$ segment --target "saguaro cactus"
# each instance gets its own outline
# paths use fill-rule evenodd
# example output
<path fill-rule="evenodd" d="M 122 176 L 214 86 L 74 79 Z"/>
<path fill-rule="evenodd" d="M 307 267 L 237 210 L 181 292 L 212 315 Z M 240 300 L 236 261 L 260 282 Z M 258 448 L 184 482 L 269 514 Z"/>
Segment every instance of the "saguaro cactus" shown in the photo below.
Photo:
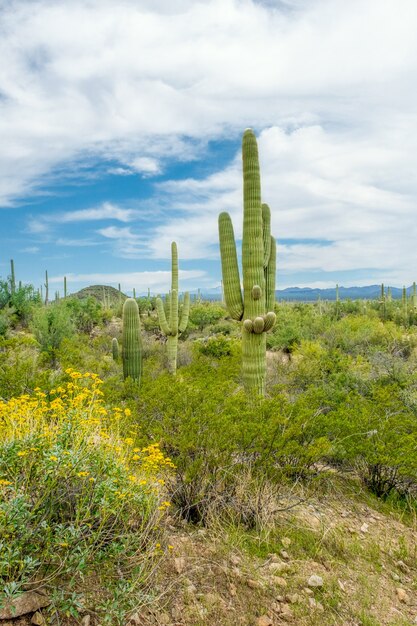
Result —
<path fill-rule="evenodd" d="M 176 242 L 172 242 L 171 247 L 172 267 L 171 290 L 165 299 L 165 308 L 161 298 L 157 297 L 156 304 L 161 331 L 167 336 L 167 351 L 168 369 L 175 376 L 177 365 L 178 337 L 186 328 L 188 323 L 190 306 L 190 299 L 189 292 L 185 292 L 181 313 L 179 312 L 178 289 L 178 255 Z"/>
<path fill-rule="evenodd" d="M 10 261 L 11 271 L 10 284 L 11 290 L 11 294 L 14 294 L 16 290 L 15 270 L 14 265 L 14 261 L 12 258 Z"/>
<path fill-rule="evenodd" d="M 236 247 L 232 222 L 228 213 L 220 213 L 219 218 L 219 235 L 225 303 L 232 318 L 236 320 L 243 320 L 242 329 L 242 365 L 244 385 L 248 392 L 255 395 L 263 395 L 265 391 L 266 359 L 266 331 L 273 327 L 276 317 L 274 310 L 275 299 L 276 243 L 270 232 L 270 210 L 267 204 L 261 204 L 261 190 L 257 143 L 253 130 L 247 129 L 244 134 L 242 144 L 244 205 L 242 251 L 243 283 L 243 298 L 241 289 Z"/>
<path fill-rule="evenodd" d="M 129 298 L 124 301 L 122 321 L 123 322 L 122 335 L 122 353 L 123 371 L 124 379 L 130 377 L 139 383 L 140 381 L 142 366 L 142 345 L 140 321 L 138 306 L 136 302 L 133 298 Z"/>
<path fill-rule="evenodd" d="M 48 276 L 48 272 L 46 269 L 45 274 L 45 284 L 44 282 L 45 290 L 45 305 L 48 305 L 49 297 L 49 287 Z"/>
<path fill-rule="evenodd" d="M 118 341 L 116 337 L 113 337 L 112 342 L 112 354 L 113 360 L 118 361 L 119 355 L 119 345 Z"/>

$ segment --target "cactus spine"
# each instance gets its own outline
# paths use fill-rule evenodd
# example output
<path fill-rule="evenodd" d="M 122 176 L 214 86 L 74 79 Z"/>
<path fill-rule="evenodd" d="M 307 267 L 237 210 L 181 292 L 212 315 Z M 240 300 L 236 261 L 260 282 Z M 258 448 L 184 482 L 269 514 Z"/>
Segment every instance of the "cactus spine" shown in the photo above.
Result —
<path fill-rule="evenodd" d="M 184 300 L 181 312 L 179 314 L 178 289 L 178 255 L 176 242 L 172 242 L 171 247 L 172 266 L 171 275 L 171 292 L 165 297 L 165 304 L 158 296 L 156 304 L 159 322 L 161 330 L 167 337 L 167 351 L 168 369 L 174 375 L 176 374 L 177 362 L 178 340 L 179 335 L 186 330 L 188 322 L 190 306 L 190 297 L 188 292 L 185 293 Z"/>
<path fill-rule="evenodd" d="M 124 301 L 122 319 L 123 323 L 122 336 L 122 350 L 123 372 L 124 379 L 130 377 L 135 381 L 140 382 L 142 366 L 142 345 L 140 319 L 137 302 L 133 298 L 129 298 Z"/>
<path fill-rule="evenodd" d="M 234 234 L 232 222 L 228 213 L 220 213 L 219 218 L 219 234 L 225 302 L 230 315 L 234 320 L 243 320 L 242 329 L 242 367 L 243 379 L 246 390 L 252 395 L 264 395 L 265 389 L 266 361 L 266 332 L 274 325 L 276 316 L 273 310 L 275 301 L 276 247 L 275 239 L 270 235 L 270 211 L 267 205 L 261 203 L 260 176 L 257 143 L 253 131 L 249 129 L 244 132 L 242 144 L 244 209 L 243 222 L 242 256 L 243 278 L 243 299 L 242 295 Z"/>
<path fill-rule="evenodd" d="M 12 259 L 10 260 L 11 270 L 11 276 L 10 280 L 11 294 L 13 295 L 15 293 L 16 289 L 15 273 L 14 264 L 14 260 Z"/>
<path fill-rule="evenodd" d="M 112 340 L 112 356 L 114 360 L 114 361 L 118 361 L 119 355 L 119 346 L 118 341 L 116 337 L 115 336 Z"/>

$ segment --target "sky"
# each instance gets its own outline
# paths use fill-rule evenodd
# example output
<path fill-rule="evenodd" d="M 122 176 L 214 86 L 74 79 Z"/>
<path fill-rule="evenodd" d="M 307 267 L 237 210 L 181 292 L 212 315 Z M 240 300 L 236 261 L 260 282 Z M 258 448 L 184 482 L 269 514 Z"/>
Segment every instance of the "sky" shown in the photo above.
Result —
<path fill-rule="evenodd" d="M 218 213 L 230 211 L 238 241 L 242 233 L 241 137 L 245 128 L 252 127 L 258 138 L 261 169 L 262 198 L 272 210 L 272 231 L 277 240 L 277 289 L 293 286 L 324 287 L 377 284 L 408 285 L 417 279 L 417 0 L 71 0 L 0 0 L 0 276 L 7 277 L 11 257 L 15 262 L 17 279 L 40 286 L 47 268 L 52 289 L 61 289 L 66 274 L 70 291 L 92 284 L 121 284 L 124 291 L 161 293 L 170 287 L 170 241 L 177 241 L 180 260 L 180 290 L 215 289 L 221 280 L 217 225 Z"/>

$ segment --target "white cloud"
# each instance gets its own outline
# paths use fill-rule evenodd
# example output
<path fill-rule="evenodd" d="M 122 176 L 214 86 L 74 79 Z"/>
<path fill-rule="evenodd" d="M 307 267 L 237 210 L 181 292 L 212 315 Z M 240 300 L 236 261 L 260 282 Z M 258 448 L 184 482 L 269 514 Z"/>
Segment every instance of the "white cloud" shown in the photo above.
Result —
<path fill-rule="evenodd" d="M 154 175 L 160 173 L 160 166 L 157 160 L 153 158 L 145 157 L 137 157 L 130 164 L 133 169 L 134 170 L 145 175 Z"/>
<path fill-rule="evenodd" d="M 278 272 L 282 287 L 292 283 L 291 275 L 305 271 L 333 272 L 369 270 L 364 284 L 381 281 L 381 273 L 397 284 L 415 280 L 415 239 L 417 235 L 417 221 L 415 213 L 415 199 L 417 195 L 417 181 L 409 164 L 409 153 L 417 151 L 417 139 L 404 129 L 394 136 L 382 139 L 378 134 L 341 132 L 337 129 L 328 130 L 316 125 L 287 132 L 274 126 L 262 132 L 258 140 L 261 162 L 263 199 L 269 203 L 272 213 L 272 230 L 278 241 Z M 218 255 L 217 215 L 225 209 L 232 214 L 237 240 L 242 236 L 242 179 L 240 159 L 236 158 L 226 170 L 201 180 L 172 181 L 161 186 L 161 190 L 170 197 L 174 212 L 185 211 L 186 218 L 173 218 L 156 230 L 151 243 L 155 256 L 162 256 L 170 238 L 177 241 L 183 258 L 205 258 Z M 401 172 L 402 180 L 398 182 L 392 172 Z M 408 146 L 407 151 L 401 151 L 404 145 Z"/>
<path fill-rule="evenodd" d="M 144 271 L 142 272 L 98 273 L 75 274 L 67 273 L 67 281 L 69 285 L 74 284 L 80 285 L 105 284 L 116 286 L 120 283 L 123 290 L 127 291 L 132 290 L 134 286 L 139 294 L 150 288 L 153 293 L 164 293 L 169 291 L 171 283 L 171 271 Z M 181 290 L 194 289 L 200 286 L 207 284 L 208 279 L 205 272 L 201 270 L 179 270 L 179 277 Z M 63 280 L 63 276 L 54 276 L 48 279 L 51 284 L 62 284 Z"/>
<path fill-rule="evenodd" d="M 15 205 L 23 195 L 39 193 L 43 183 L 70 165 L 74 170 L 87 159 L 107 159 L 114 173 L 154 175 L 164 170 L 166 161 L 192 159 L 203 153 L 208 140 L 233 137 L 246 126 L 258 128 L 264 196 L 273 209 L 273 229 L 279 241 L 279 274 L 281 281 L 307 269 L 323 273 L 368 268 L 370 279 L 381 271 L 398 283 L 414 280 L 417 221 L 415 216 L 417 132 L 417 7 L 415 0 L 287 0 L 280 2 L 241 0 L 174 1 L 126 0 L 116 3 L 109 0 L 16 0 L 3 8 L 0 30 L 0 205 Z M 166 259 L 172 239 L 178 242 L 181 259 L 217 258 L 217 214 L 224 209 L 232 213 L 238 238 L 241 233 L 241 175 L 238 155 L 228 168 L 201 180 L 164 183 L 157 188 L 174 215 L 156 227 L 150 238 L 134 231 L 135 210 L 108 205 L 54 215 L 55 224 L 110 218 L 131 226 L 101 228 L 97 233 L 111 244 L 116 255 L 134 259 L 145 255 Z M 33 218 L 29 232 L 42 235 L 49 229 L 42 216 Z M 307 239 L 327 241 L 328 245 L 306 244 Z M 299 239 L 298 244 L 279 240 Z"/>
<path fill-rule="evenodd" d="M 221 137 L 225 129 L 322 122 L 362 127 L 378 124 L 387 136 L 400 124 L 411 126 L 415 122 L 416 96 L 415 79 L 417 60 L 417 6 L 414 0 L 393 0 L 312 0 L 308 2 L 262 4 L 244 0 L 209 0 L 204 3 L 183 0 L 172 3 L 131 0 L 115 3 L 108 0 L 16 1 L 3 8 L 0 47 L 2 62 L 0 77 L 0 131 L 2 138 L 0 149 L 0 203 L 7 206 L 21 196 L 39 188 L 43 177 L 59 165 L 90 155 L 119 159 L 121 167 L 131 168 L 133 162 L 142 173 L 158 173 L 160 158 L 190 157 L 186 136 L 198 141 Z"/>

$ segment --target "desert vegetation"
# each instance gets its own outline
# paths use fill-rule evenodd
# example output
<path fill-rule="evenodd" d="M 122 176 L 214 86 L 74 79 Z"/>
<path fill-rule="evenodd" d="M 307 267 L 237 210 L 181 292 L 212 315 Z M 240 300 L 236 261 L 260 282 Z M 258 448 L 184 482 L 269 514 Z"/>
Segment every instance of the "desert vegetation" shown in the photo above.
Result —
<path fill-rule="evenodd" d="M 191 299 L 189 294 L 180 294 L 177 247 L 172 245 L 172 289 L 164 299 L 151 295 L 129 298 L 119 289 L 97 286 L 72 296 L 65 281 L 64 296 L 50 300 L 47 273 L 43 292 L 16 282 L 15 267 L 0 283 L 0 540 L 1 618 L 14 620 L 24 613 L 37 624 L 256 624 L 266 626 L 284 621 L 301 624 L 410 624 L 416 615 L 417 381 L 417 302 L 415 290 L 396 301 L 383 286 L 377 300 L 298 303 L 275 302 L 275 241 L 271 238 L 269 207 L 261 203 L 255 135 L 248 131 L 244 138 L 244 175 L 243 296 L 241 291 L 233 229 L 226 213 L 219 216 L 225 303 Z M 377 604 L 371 599 L 376 588 L 383 598 Z M 22 598 L 33 602 L 22 614 Z"/>

